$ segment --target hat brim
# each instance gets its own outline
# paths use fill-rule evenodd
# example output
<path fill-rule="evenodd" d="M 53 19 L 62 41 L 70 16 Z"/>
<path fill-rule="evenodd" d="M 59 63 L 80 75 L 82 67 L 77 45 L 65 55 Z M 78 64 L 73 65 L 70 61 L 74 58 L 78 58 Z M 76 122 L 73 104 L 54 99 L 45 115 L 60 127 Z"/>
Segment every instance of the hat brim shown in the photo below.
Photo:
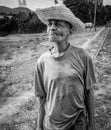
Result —
<path fill-rule="evenodd" d="M 36 12 L 37 15 L 42 22 L 47 25 L 49 20 L 51 19 L 62 20 L 67 22 L 71 24 L 72 26 L 72 33 L 78 33 L 82 32 L 85 28 L 85 24 L 78 18 L 65 6 L 53 6 L 51 7 L 50 7 L 42 9 L 37 9 Z"/>

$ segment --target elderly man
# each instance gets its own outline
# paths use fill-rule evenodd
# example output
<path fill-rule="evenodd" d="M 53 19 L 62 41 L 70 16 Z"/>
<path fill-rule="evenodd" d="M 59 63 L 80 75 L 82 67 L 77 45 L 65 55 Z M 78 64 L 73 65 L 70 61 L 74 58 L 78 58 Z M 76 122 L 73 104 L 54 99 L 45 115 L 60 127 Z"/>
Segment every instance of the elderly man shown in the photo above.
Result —
<path fill-rule="evenodd" d="M 70 45 L 69 40 L 69 36 L 72 34 L 81 32 L 84 28 L 84 25 L 81 20 L 74 16 L 74 15 L 65 5 L 61 5 L 57 4 L 57 5 L 43 9 L 36 10 L 36 12 L 41 21 L 47 25 L 47 32 L 49 36 L 49 41 L 51 46 L 48 51 L 40 56 L 37 62 L 35 73 L 35 94 L 38 99 L 39 103 L 39 107 L 37 123 L 37 130 L 44 130 L 42 129 L 49 130 L 86 130 L 88 127 L 88 130 L 95 130 L 94 119 L 94 106 L 93 85 L 95 82 L 95 78 L 94 71 L 91 58 L 85 50 Z"/>

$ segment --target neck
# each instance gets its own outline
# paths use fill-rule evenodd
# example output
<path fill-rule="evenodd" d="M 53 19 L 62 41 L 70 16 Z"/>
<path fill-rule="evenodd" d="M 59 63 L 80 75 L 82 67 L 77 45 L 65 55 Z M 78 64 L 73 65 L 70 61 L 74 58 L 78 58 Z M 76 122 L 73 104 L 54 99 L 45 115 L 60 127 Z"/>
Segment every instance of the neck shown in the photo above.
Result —
<path fill-rule="evenodd" d="M 54 43 L 56 50 L 58 53 L 62 53 L 65 52 L 69 44 L 69 42 L 67 41 L 65 41 L 63 42 L 58 43 L 54 42 Z"/>

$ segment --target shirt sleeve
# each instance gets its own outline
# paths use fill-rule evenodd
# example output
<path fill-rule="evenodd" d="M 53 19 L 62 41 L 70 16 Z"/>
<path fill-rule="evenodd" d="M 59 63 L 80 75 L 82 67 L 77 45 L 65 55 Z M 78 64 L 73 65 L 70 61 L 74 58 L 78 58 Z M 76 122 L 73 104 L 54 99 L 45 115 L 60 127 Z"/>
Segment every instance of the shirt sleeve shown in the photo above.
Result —
<path fill-rule="evenodd" d="M 87 90 L 93 87 L 93 86 L 96 82 L 95 74 L 94 70 L 94 66 L 92 60 L 90 56 L 87 56 L 86 61 L 85 73 L 84 78 L 85 76 L 85 80 L 84 83 L 85 81 L 85 86 L 86 90 Z"/>
<path fill-rule="evenodd" d="M 35 96 L 38 97 L 45 97 L 45 93 L 43 81 L 43 70 L 42 66 L 38 61 L 37 64 L 35 68 Z"/>

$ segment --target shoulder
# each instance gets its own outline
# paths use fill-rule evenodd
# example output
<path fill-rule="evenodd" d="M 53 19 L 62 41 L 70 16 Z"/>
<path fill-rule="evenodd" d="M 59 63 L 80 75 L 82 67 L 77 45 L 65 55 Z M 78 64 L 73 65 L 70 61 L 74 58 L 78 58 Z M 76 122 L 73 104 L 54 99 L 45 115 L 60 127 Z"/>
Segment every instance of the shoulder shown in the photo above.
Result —
<path fill-rule="evenodd" d="M 73 46 L 71 46 L 71 49 L 73 53 L 75 53 L 80 56 L 85 57 L 90 57 L 89 52 L 85 49 Z"/>
<path fill-rule="evenodd" d="M 47 51 L 41 55 L 37 60 L 37 64 L 43 64 L 44 63 L 46 58 L 49 57 L 49 51 Z"/>
<path fill-rule="evenodd" d="M 83 63 L 85 65 L 89 63 L 90 61 L 91 63 L 93 59 L 91 57 L 88 51 L 85 49 L 72 46 L 72 51 L 70 52 L 74 54 L 72 55 L 76 55 L 75 56 L 78 61 L 80 61 L 80 63 Z"/>

